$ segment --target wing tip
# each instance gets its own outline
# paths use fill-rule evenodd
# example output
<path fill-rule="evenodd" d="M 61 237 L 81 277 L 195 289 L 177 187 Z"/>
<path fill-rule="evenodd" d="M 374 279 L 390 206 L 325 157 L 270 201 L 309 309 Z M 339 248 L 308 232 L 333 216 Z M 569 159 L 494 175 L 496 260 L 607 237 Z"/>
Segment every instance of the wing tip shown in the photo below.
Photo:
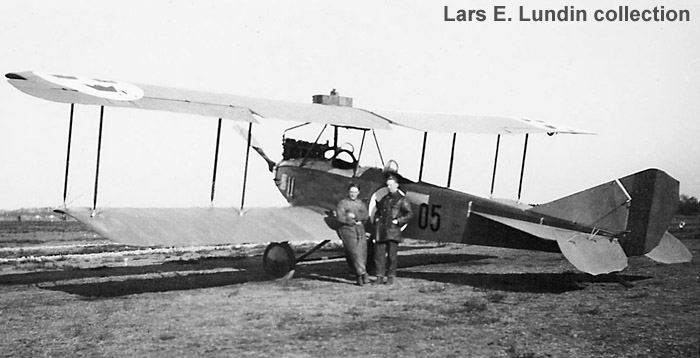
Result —
<path fill-rule="evenodd" d="M 9 72 L 11 73 L 6 73 L 5 76 L 7 79 L 18 80 L 26 80 L 28 79 L 16 73 Z"/>

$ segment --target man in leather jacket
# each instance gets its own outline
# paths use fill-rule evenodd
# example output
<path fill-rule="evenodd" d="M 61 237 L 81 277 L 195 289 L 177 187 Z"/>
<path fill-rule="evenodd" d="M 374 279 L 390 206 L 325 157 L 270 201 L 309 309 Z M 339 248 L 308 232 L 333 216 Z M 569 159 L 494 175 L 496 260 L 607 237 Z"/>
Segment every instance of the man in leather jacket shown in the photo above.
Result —
<path fill-rule="evenodd" d="M 374 255 L 374 260 L 377 271 L 377 280 L 374 284 L 393 284 L 398 265 L 398 257 L 397 253 L 399 243 L 403 241 L 401 229 L 411 218 L 413 214 L 410 204 L 407 200 L 402 192 L 398 190 L 398 179 L 393 175 L 388 177 L 386 181 L 388 192 L 378 203 L 375 215 L 375 221 L 377 228 L 377 237 L 375 238 Z M 384 280 L 385 273 L 387 278 L 386 283 Z"/>
<path fill-rule="evenodd" d="M 344 245 L 346 259 L 349 265 L 356 276 L 358 286 L 369 283 L 369 278 L 366 271 L 367 251 L 367 247 L 364 224 L 369 218 L 368 210 L 365 204 L 358 198 L 360 190 L 358 185 L 354 184 L 350 184 L 348 191 L 348 197 L 340 201 L 337 206 L 336 211 L 337 218 L 341 225 L 338 229 L 338 234 Z"/>

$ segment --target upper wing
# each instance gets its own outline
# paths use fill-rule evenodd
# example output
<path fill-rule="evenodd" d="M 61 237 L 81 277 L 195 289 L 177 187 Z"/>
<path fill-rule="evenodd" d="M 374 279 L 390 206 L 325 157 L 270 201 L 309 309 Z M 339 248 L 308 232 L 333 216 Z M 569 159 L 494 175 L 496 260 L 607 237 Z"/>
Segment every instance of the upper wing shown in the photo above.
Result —
<path fill-rule="evenodd" d="M 274 118 L 316 123 L 365 128 L 390 129 L 389 123 L 385 119 L 366 111 L 350 107 L 328 106 L 317 104 L 306 104 L 213 93 L 141 84 L 134 84 L 123 82 L 32 72 L 21 72 L 5 74 L 9 82 L 18 89 L 30 95 L 47 100 L 58 102 L 158 110 L 201 115 L 257 123 L 252 113 L 265 118 Z"/>
<path fill-rule="evenodd" d="M 512 134 L 541 133 L 594 134 L 593 133 L 538 120 L 533 120 L 522 118 L 517 118 L 494 116 L 461 115 L 449 114 L 417 113 L 395 112 L 378 110 L 372 112 L 389 120 L 395 124 L 427 132 L 462 133 L 493 134 L 501 134 L 505 135 Z"/>
<path fill-rule="evenodd" d="M 200 115 L 219 118 L 224 118 L 256 123 L 257 122 L 248 109 L 208 100 L 202 92 L 178 90 L 163 87 L 144 85 L 135 85 L 129 83 L 69 76 L 28 72 L 6 74 L 9 83 L 21 91 L 33 96 L 43 99 L 57 102 L 157 110 Z"/>
<path fill-rule="evenodd" d="M 163 245 L 168 246 L 184 246 L 226 244 L 263 243 L 289 241 L 320 241 L 337 238 L 336 232 L 330 227 L 322 214 L 304 207 L 254 208 L 245 211 L 242 216 L 238 209 L 228 208 L 100 208 L 93 217 L 91 208 L 68 208 L 57 210 L 71 216 L 108 239 L 125 244 L 141 246 Z"/>
<path fill-rule="evenodd" d="M 18 89 L 30 95 L 47 100 L 59 102 L 158 110 L 201 115 L 256 123 L 255 115 L 265 118 L 274 118 L 358 128 L 377 129 L 390 129 L 390 123 L 423 131 L 452 133 L 459 132 L 497 134 L 550 133 L 590 134 L 592 133 L 541 121 L 506 117 L 398 112 L 382 111 L 370 111 L 351 107 L 315 104 L 307 104 L 181 89 L 150 85 L 35 72 L 21 72 L 5 74 L 9 82 Z"/>

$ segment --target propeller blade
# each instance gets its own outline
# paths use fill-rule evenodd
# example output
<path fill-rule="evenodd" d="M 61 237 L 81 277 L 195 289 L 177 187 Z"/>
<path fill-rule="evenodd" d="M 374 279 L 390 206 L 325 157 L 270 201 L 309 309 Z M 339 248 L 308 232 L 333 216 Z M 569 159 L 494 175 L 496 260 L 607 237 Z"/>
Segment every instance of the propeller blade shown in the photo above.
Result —
<path fill-rule="evenodd" d="M 255 137 L 251 135 L 251 140 L 250 144 L 253 149 L 267 162 L 269 171 L 272 172 L 274 167 L 277 164 L 267 156 L 262 147 Z M 248 139 L 248 130 L 242 126 L 236 124 L 233 129 L 247 141 Z"/>

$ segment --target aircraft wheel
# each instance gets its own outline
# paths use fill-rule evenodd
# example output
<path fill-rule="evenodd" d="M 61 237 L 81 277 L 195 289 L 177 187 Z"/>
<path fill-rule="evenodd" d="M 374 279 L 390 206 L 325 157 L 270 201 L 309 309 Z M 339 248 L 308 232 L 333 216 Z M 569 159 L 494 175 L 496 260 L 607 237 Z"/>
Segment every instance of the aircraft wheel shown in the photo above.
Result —
<path fill-rule="evenodd" d="M 272 243 L 267 246 L 263 255 L 263 268 L 266 274 L 275 279 L 282 278 L 290 278 L 293 274 L 296 263 L 296 259 L 293 250 L 286 241 L 281 243 Z"/>

